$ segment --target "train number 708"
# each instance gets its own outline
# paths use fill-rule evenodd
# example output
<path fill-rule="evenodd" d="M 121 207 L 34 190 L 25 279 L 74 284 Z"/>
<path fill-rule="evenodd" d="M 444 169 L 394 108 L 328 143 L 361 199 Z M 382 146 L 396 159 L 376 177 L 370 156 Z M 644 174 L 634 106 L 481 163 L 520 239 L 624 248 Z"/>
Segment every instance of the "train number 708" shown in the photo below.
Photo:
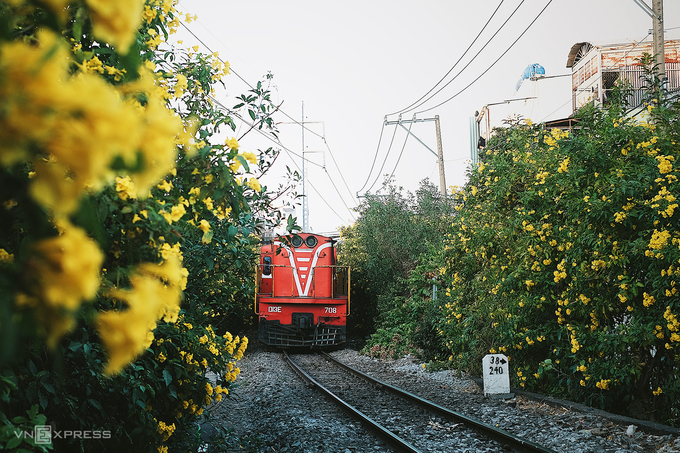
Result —
<path fill-rule="evenodd" d="M 337 307 L 325 307 L 325 313 L 337 313 Z"/>

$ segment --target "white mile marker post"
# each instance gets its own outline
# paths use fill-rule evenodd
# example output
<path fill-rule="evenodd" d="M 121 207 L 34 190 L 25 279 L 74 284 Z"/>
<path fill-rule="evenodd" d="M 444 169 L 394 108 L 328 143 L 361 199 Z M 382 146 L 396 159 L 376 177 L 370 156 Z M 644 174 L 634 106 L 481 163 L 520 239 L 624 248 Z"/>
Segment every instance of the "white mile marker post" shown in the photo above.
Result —
<path fill-rule="evenodd" d="M 509 374 L 509 366 L 507 357 L 502 354 L 488 354 L 483 359 L 483 370 L 484 392 L 485 396 L 489 396 L 493 398 L 511 398 L 515 395 L 510 393 Z"/>

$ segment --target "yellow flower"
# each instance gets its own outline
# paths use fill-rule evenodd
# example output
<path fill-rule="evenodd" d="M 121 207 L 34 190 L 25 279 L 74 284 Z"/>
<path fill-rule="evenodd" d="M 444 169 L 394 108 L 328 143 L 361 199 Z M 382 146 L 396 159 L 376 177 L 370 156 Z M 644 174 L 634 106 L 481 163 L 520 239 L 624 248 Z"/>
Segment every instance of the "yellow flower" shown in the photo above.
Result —
<path fill-rule="evenodd" d="M 185 208 L 183 204 L 179 204 L 171 208 L 171 212 L 169 213 L 165 211 L 161 211 L 161 213 L 168 223 L 168 224 L 172 224 L 173 222 L 177 222 L 186 212 Z"/>
<path fill-rule="evenodd" d="M 603 390 L 609 390 L 609 383 L 612 381 L 603 379 L 596 383 L 596 387 L 597 387 Z"/>
<path fill-rule="evenodd" d="M 105 0 L 85 0 L 90 10 L 94 34 L 117 47 L 122 54 L 126 54 L 129 47 L 135 39 L 137 30 L 141 24 L 143 18 L 144 4 L 144 0 L 125 0 L 112 2 Z"/>
<path fill-rule="evenodd" d="M 163 440 L 166 441 L 174 432 L 176 428 L 174 423 L 170 425 L 168 425 L 164 422 L 159 420 L 158 425 L 158 432 L 162 434 L 163 436 Z"/>
<path fill-rule="evenodd" d="M 14 259 L 14 255 L 13 254 L 9 254 L 5 249 L 0 248 L 0 263 L 12 263 Z"/>
<path fill-rule="evenodd" d="M 252 164 L 257 164 L 258 160 L 257 161 L 257 157 L 254 153 L 250 152 L 245 152 L 244 151 L 243 156 L 246 160 Z"/>
<path fill-rule="evenodd" d="M 129 176 L 124 177 L 126 178 L 116 177 L 116 189 L 119 198 L 123 200 L 132 199 L 136 198 L 136 195 L 134 183 Z"/>
<path fill-rule="evenodd" d="M 671 235 L 668 231 L 662 231 L 654 230 L 648 246 L 649 249 L 661 250 L 666 244 Z"/>
<path fill-rule="evenodd" d="M 249 178 L 247 182 L 248 187 L 249 187 L 253 189 L 258 192 L 261 191 L 261 186 L 259 182 L 256 178 Z"/>
<path fill-rule="evenodd" d="M 225 144 L 230 148 L 236 150 L 238 150 L 239 146 L 239 144 L 236 138 L 232 137 L 232 138 L 227 140 Z"/>
<path fill-rule="evenodd" d="M 63 311 L 67 312 L 66 316 L 70 320 L 70 314 L 78 308 L 83 300 L 92 299 L 96 294 L 100 284 L 100 268 L 103 261 L 103 255 L 94 241 L 89 238 L 82 229 L 64 221 L 57 224 L 61 235 L 39 241 L 33 247 L 33 252 L 35 257 L 32 261 L 32 276 L 35 280 L 33 294 L 37 296 L 44 305 L 45 309 L 50 313 L 45 320 L 48 324 L 56 317 L 64 316 Z M 48 325 L 48 343 L 53 346 L 64 331 L 70 329 L 72 323 L 61 320 L 60 328 L 57 332 Z"/>
<path fill-rule="evenodd" d="M 664 174 L 669 173 L 673 170 L 673 167 L 671 161 L 675 159 L 674 158 L 673 156 L 656 156 L 656 158 L 659 162 L 658 166 L 660 174 Z"/>
<path fill-rule="evenodd" d="M 566 172 L 568 171 L 568 167 L 570 160 L 569 156 L 568 158 L 567 156 L 561 163 L 558 169 L 558 172 L 561 173 Z"/>
<path fill-rule="evenodd" d="M 176 321 L 180 303 L 182 279 L 182 268 L 176 256 L 160 265 L 149 263 L 138 265 L 136 272 L 130 277 L 131 289 L 115 289 L 109 292 L 108 297 L 126 302 L 127 309 L 123 311 L 113 310 L 102 313 L 97 317 L 96 326 L 110 358 L 104 370 L 104 374 L 111 375 L 119 372 L 147 348 L 153 341 L 153 332 L 160 317 L 169 322 Z"/>
<path fill-rule="evenodd" d="M 162 190 L 165 192 L 170 192 L 170 191 L 173 187 L 173 183 L 166 180 L 163 180 L 161 184 L 160 182 L 157 186 L 157 188 Z"/>
<path fill-rule="evenodd" d="M 188 82 L 186 77 L 182 74 L 178 74 L 176 75 L 177 81 L 174 88 L 174 97 L 176 98 L 180 98 L 188 87 Z"/>
<path fill-rule="evenodd" d="M 200 221 L 198 228 L 205 233 L 209 231 L 210 229 L 210 225 L 208 221 L 204 219 Z"/>

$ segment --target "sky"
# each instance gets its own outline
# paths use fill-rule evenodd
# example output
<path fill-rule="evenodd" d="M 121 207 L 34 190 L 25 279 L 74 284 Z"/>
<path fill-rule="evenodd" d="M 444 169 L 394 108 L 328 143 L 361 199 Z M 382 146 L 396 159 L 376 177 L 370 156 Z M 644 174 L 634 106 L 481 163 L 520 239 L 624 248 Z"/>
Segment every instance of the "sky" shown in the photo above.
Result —
<path fill-rule="evenodd" d="M 566 64 L 571 47 L 579 42 L 606 44 L 651 40 L 652 19 L 632 0 L 480 0 L 464 2 L 445 0 L 350 0 L 331 2 L 323 0 L 180 0 L 178 10 L 198 17 L 173 35 L 185 48 L 198 44 L 201 52 L 219 52 L 219 58 L 230 62 L 233 74 L 224 79 L 226 89 L 217 93 L 218 100 L 228 107 L 236 104 L 234 97 L 250 89 L 241 79 L 253 85 L 272 72 L 272 98 L 284 113 L 275 114 L 281 146 L 252 131 L 239 141 L 244 152 L 272 147 L 283 150 L 273 169 L 261 181 L 274 188 L 287 167 L 302 171 L 303 130 L 301 126 L 303 107 L 305 120 L 304 145 L 307 167 L 308 232 L 327 233 L 354 222 L 359 215 L 354 210 L 365 192 L 379 193 L 385 175 L 392 175 L 395 185 L 413 193 L 426 177 L 439 187 L 438 161 L 429 149 L 437 151 L 434 121 L 403 123 L 413 136 L 397 125 L 384 125 L 386 121 L 404 120 L 440 118 L 446 186 L 464 186 L 470 163 L 470 118 L 488 104 L 492 127 L 501 125 L 502 120 L 516 114 L 538 123 L 571 115 L 571 79 Z M 680 39 L 680 1 L 664 1 L 666 39 Z M 550 77 L 535 81 L 526 80 L 515 90 L 526 66 L 539 63 Z M 435 87 L 440 91 L 418 108 L 407 110 Z M 238 131 L 226 135 L 239 137 L 248 127 L 240 123 Z M 302 226 L 302 208 L 298 207 L 295 214 Z"/>

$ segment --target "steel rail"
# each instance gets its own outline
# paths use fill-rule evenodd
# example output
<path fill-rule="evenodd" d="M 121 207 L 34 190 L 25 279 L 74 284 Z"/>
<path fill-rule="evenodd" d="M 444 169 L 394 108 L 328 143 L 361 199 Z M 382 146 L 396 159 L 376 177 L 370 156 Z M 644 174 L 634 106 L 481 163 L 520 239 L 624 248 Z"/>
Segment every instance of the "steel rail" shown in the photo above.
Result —
<path fill-rule="evenodd" d="M 393 433 L 364 414 L 353 406 L 347 403 L 318 382 L 302 369 L 284 350 L 283 355 L 289 365 L 298 376 L 319 390 L 336 404 L 346 413 L 358 421 L 397 452 L 412 453 L 422 453 L 405 440 Z"/>
<path fill-rule="evenodd" d="M 372 377 L 335 359 L 327 353 L 320 351 L 320 354 L 329 361 L 363 379 L 376 387 L 384 389 L 404 399 L 411 401 L 426 410 L 454 422 L 461 423 L 467 427 L 476 431 L 502 444 L 505 444 L 516 450 L 523 452 L 556 453 L 554 450 L 540 445 L 521 437 L 515 436 L 508 432 L 491 426 L 467 416 L 456 412 L 389 384 Z"/>

